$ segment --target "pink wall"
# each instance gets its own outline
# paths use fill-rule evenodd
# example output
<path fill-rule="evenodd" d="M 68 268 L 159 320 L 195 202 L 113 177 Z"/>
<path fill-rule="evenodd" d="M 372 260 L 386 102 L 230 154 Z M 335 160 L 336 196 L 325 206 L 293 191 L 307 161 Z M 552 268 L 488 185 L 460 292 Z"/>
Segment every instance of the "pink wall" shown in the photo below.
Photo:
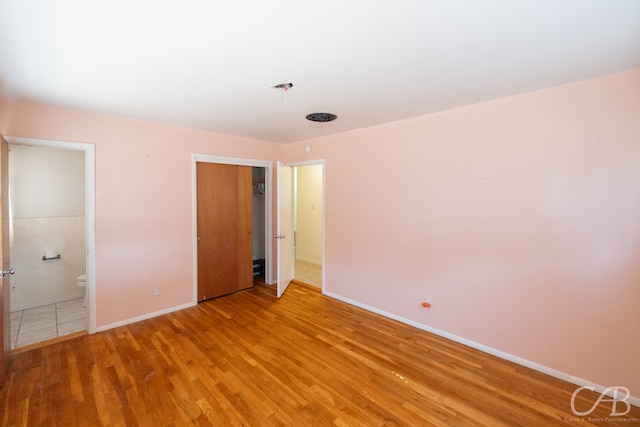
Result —
<path fill-rule="evenodd" d="M 640 70 L 625 73 L 347 133 L 286 145 L 287 161 L 326 159 L 326 219 L 326 290 L 330 293 L 604 386 L 626 385 L 634 396 L 640 396 L 640 136 Z M 432 309 L 424 309 L 419 305 L 425 295 L 432 299 Z M 306 145 L 313 146 L 309 154 L 303 150 Z"/>
<path fill-rule="evenodd" d="M 276 160 L 284 156 L 284 145 L 164 125 L 154 124 L 69 110 L 36 104 L 0 102 L 0 132 L 10 136 L 57 140 L 95 144 L 96 164 L 96 322 L 99 327 L 192 302 L 193 287 L 191 153 L 265 160 Z M 160 296 L 153 298 L 154 286 L 160 286 Z"/>
<path fill-rule="evenodd" d="M 190 153 L 269 160 L 326 159 L 326 226 L 326 290 L 342 297 L 602 385 L 627 385 L 635 396 L 640 396 L 640 339 L 640 313 L 640 121 L 640 70 L 301 143 L 281 145 L 183 128 L 146 123 L 34 104 L 0 102 L 0 132 L 6 135 L 96 144 L 97 242 L 97 327 L 191 302 L 192 287 Z M 423 296 L 430 296 L 434 307 L 427 310 L 420 307 Z M 152 286 L 161 286 L 161 296 L 153 299 Z M 303 151 L 306 144 L 312 145 L 311 154 Z"/>

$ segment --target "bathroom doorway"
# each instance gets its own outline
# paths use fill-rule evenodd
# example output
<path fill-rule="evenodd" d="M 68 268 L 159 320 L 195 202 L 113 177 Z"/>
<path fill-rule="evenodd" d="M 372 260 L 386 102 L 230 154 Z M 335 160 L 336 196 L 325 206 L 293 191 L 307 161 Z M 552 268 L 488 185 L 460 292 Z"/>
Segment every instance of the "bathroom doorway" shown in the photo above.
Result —
<path fill-rule="evenodd" d="M 67 335 L 90 330 L 90 305 L 87 298 L 88 254 L 92 252 L 93 231 L 88 233 L 87 218 L 92 218 L 93 210 L 86 211 L 93 197 L 93 191 L 87 191 L 88 161 L 93 161 L 93 152 L 80 144 L 65 143 L 7 138 L 9 142 L 9 174 L 11 213 L 11 260 L 16 272 L 12 279 L 10 292 L 11 308 L 11 349 L 19 348 Z"/>

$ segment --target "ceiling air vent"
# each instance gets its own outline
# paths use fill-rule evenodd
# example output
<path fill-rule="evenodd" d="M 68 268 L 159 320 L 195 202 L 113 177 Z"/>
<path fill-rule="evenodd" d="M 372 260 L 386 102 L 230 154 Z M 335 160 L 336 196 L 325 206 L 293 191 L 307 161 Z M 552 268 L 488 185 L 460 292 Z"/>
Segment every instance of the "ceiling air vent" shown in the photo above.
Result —
<path fill-rule="evenodd" d="M 337 119 L 337 115 L 330 113 L 329 113 L 320 112 L 316 113 L 307 114 L 306 119 L 311 121 L 324 123 L 325 122 L 333 121 L 333 120 Z"/>

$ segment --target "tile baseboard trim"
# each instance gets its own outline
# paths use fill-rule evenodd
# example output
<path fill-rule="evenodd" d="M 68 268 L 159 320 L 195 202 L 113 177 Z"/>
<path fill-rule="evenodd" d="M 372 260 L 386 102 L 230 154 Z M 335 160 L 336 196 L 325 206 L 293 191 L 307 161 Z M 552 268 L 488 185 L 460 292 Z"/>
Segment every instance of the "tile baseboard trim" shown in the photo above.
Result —
<path fill-rule="evenodd" d="M 494 356 L 551 376 L 579 386 L 584 386 L 593 387 L 597 393 L 601 393 L 608 389 L 606 387 L 592 382 L 557 370 L 537 363 L 476 342 L 405 318 L 361 303 L 334 293 L 324 291 L 323 295 L 330 297 L 348 304 L 374 313 L 382 316 L 434 334 Z M 627 400 L 630 404 L 640 407 L 640 396 L 630 396 Z"/>

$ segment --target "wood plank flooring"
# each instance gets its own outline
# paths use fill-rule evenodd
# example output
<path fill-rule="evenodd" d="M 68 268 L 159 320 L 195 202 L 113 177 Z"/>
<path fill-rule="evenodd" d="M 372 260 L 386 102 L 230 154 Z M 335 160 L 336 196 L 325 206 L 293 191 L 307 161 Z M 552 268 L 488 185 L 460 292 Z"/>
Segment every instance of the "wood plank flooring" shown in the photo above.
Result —
<path fill-rule="evenodd" d="M 315 288 L 293 283 L 279 301 L 265 285 L 202 303 L 192 308 L 93 335 L 87 335 L 14 354 L 10 375 L 0 394 L 0 420 L 3 426 L 60 426 L 91 425 L 118 426 L 400 426 L 473 426 L 640 425 L 640 408 L 634 407 L 630 413 L 619 419 L 608 417 L 612 407 L 603 403 L 589 416 L 577 417 L 571 413 L 570 400 L 575 386 L 323 296 Z M 596 394 L 581 393 L 576 402 L 577 409 L 588 410 L 598 398 Z"/>

